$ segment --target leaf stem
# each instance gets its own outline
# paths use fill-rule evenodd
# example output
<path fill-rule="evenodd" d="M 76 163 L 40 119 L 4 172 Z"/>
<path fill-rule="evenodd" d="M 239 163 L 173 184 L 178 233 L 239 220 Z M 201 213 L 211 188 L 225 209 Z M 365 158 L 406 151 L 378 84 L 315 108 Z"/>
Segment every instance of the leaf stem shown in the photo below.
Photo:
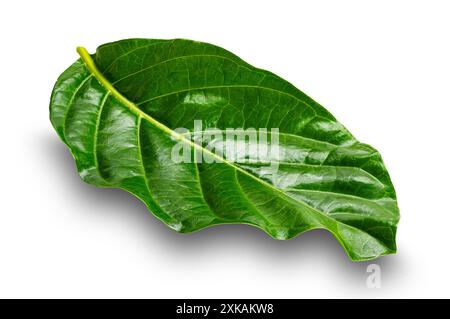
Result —
<path fill-rule="evenodd" d="M 117 100 L 129 108 L 135 113 L 143 117 L 157 127 L 163 131 L 169 134 L 178 140 L 183 139 L 187 139 L 182 136 L 156 120 L 138 108 L 134 103 L 129 100 L 124 96 L 111 84 L 97 67 L 94 61 L 88 51 L 83 47 L 77 47 L 77 51 L 83 61 L 88 69 L 95 77 L 105 89 L 111 93 Z M 193 144 L 198 145 L 193 143 L 190 141 Z"/>

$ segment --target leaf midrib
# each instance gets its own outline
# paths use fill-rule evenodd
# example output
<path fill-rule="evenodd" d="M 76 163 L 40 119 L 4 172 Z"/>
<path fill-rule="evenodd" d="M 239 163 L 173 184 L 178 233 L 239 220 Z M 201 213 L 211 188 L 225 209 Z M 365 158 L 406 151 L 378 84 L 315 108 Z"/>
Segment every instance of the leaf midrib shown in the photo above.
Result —
<path fill-rule="evenodd" d="M 88 51 L 83 47 L 78 47 L 77 51 L 87 68 L 91 73 L 107 91 L 139 117 L 146 119 L 151 124 L 176 140 L 181 141 L 202 152 L 205 153 L 223 163 L 228 165 L 234 169 L 255 180 L 259 183 L 267 187 L 273 191 L 280 194 L 281 197 L 290 202 L 296 205 L 300 204 L 328 220 L 332 220 L 334 222 L 357 230 L 366 233 L 364 230 L 356 228 L 350 225 L 341 222 L 333 218 L 311 206 L 305 202 L 295 199 L 276 187 L 228 161 L 198 144 L 197 144 L 186 138 L 181 134 L 174 131 L 138 108 L 138 106 L 129 100 L 119 92 L 99 70 Z M 368 234 L 382 246 L 387 247 L 378 239 Z"/>

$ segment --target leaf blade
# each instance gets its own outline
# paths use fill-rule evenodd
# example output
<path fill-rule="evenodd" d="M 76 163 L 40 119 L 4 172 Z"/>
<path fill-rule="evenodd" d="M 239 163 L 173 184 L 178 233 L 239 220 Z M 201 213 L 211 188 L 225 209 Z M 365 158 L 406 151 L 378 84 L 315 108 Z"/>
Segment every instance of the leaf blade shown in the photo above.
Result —
<path fill-rule="evenodd" d="M 151 40 L 140 39 L 122 41 L 100 47 L 92 58 L 84 49 L 78 49 L 85 65 L 77 62 L 65 72 L 55 86 L 50 108 L 53 125 L 74 155 L 81 178 L 94 185 L 123 188 L 140 198 L 159 219 L 177 231 L 188 232 L 221 223 L 245 223 L 261 228 L 274 238 L 287 239 L 311 229 L 323 228 L 332 232 L 353 260 L 364 260 L 395 252 L 395 233 L 399 215 L 393 186 L 378 152 L 370 147 L 360 143 L 327 111 L 289 83 L 269 72 L 254 68 L 226 50 L 207 44 L 185 40 Z M 184 124 L 189 130 L 196 116 L 205 121 L 209 128 L 216 127 L 224 130 L 226 124 L 245 128 L 255 125 L 262 127 L 280 126 L 280 137 L 282 149 L 282 170 L 272 180 L 264 174 L 264 161 L 257 161 L 253 167 L 229 162 L 172 130 Z M 170 152 L 176 142 L 174 136 L 188 144 L 192 152 L 200 150 L 219 163 L 211 163 L 174 165 L 170 163 Z M 67 79 L 79 84 L 84 80 L 90 90 L 95 91 L 105 99 L 91 103 L 96 111 L 86 112 L 88 104 L 76 87 L 67 85 Z M 70 99 L 55 98 L 66 86 L 72 94 Z M 103 109 L 116 112 L 110 119 L 101 117 Z M 60 99 L 75 110 L 65 112 Z M 61 118 L 70 125 L 61 133 Z M 234 74 L 233 84 L 226 84 L 228 74 Z M 92 132 L 92 114 L 99 115 Z M 91 83 L 87 76 L 93 77 L 98 83 Z M 203 79 L 198 75 L 201 70 L 205 74 Z M 89 143 L 94 135 L 94 147 Z M 134 55 L 135 60 L 124 59 Z M 86 96 L 92 100 L 93 92 Z M 97 138 L 103 142 L 95 144 Z"/>

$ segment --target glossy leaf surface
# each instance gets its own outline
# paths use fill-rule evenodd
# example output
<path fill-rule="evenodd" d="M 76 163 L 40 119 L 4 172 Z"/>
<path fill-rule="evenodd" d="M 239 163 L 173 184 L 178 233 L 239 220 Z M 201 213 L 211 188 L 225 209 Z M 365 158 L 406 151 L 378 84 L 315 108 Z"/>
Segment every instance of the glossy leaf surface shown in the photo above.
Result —
<path fill-rule="evenodd" d="M 396 252 L 395 236 L 399 215 L 394 188 L 379 153 L 371 147 L 358 141 L 325 109 L 291 84 L 270 72 L 253 67 L 231 53 L 214 45 L 181 39 L 171 40 L 132 39 L 101 45 L 92 56 L 83 49 L 78 49 L 82 58 L 70 66 L 58 79 L 51 97 L 50 116 L 53 126 L 74 157 L 81 178 L 88 183 L 103 187 L 117 187 L 127 190 L 141 199 L 155 216 L 177 232 L 191 232 L 211 225 L 227 223 L 243 223 L 259 227 L 275 239 L 288 239 L 310 229 L 326 229 L 336 237 L 352 260 L 365 260 Z M 276 134 L 279 146 L 277 157 L 256 155 L 251 150 L 251 141 L 243 140 L 243 147 L 237 147 L 233 156 L 245 160 L 233 161 L 206 150 L 206 158 L 200 163 L 178 163 L 173 161 L 172 152 L 177 143 L 184 143 L 194 155 L 208 147 L 191 136 L 174 132 L 180 126 L 194 132 L 194 120 L 202 120 L 203 130 L 213 128 L 223 133 L 228 128 L 278 128 L 278 133 L 267 133 L 269 141 Z M 277 172 L 268 171 L 268 163 L 277 163 Z M 218 139 L 211 144 L 218 145 L 223 142 Z"/>

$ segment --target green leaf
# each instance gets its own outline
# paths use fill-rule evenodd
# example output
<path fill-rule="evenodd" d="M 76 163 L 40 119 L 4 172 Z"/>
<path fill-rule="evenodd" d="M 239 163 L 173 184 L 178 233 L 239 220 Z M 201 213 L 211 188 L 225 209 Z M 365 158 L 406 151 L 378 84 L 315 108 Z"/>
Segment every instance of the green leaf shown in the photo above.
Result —
<path fill-rule="evenodd" d="M 291 84 L 272 73 L 253 67 L 228 51 L 210 44 L 180 39 L 172 40 L 131 39 L 101 45 L 93 56 L 84 49 L 78 48 L 81 58 L 64 71 L 57 81 L 51 97 L 50 116 L 53 126 L 73 155 L 81 178 L 88 183 L 99 186 L 121 188 L 137 196 L 159 220 L 178 232 L 191 232 L 216 224 L 241 223 L 259 227 L 275 239 L 288 239 L 311 229 L 326 229 L 336 237 L 352 260 L 365 260 L 396 252 L 395 236 L 399 215 L 394 187 L 380 155 L 374 148 L 359 142 L 325 109 Z M 227 144 L 217 136 L 227 133 L 226 128 L 269 129 L 257 137 L 267 139 L 269 147 L 278 145 L 277 152 L 255 152 L 255 140 L 247 139 L 238 141 L 235 148 L 225 154 L 215 151 Z M 173 150 L 180 145 L 190 159 L 190 163 L 174 161 Z M 213 128 L 218 135 L 206 141 L 198 138 Z M 195 120 L 201 120 L 202 127 L 200 131 L 195 127 Z M 186 128 L 189 132 L 180 133 L 176 128 Z"/>

